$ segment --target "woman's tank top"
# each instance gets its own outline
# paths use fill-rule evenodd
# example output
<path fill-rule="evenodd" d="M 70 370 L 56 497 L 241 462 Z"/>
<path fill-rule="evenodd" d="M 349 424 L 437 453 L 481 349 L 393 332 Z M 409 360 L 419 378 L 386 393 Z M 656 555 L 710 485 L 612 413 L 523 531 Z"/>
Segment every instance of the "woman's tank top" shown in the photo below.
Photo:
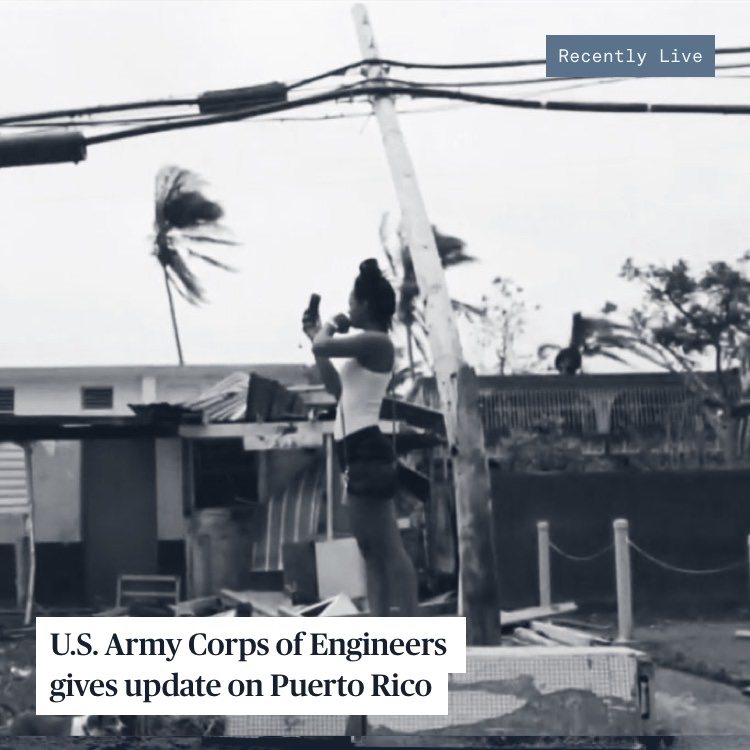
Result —
<path fill-rule="evenodd" d="M 383 400 L 392 376 L 391 372 L 374 372 L 362 366 L 357 359 L 353 358 L 345 360 L 339 372 L 342 389 L 337 410 L 334 432 L 334 439 L 338 441 L 365 428 L 379 425 Z"/>

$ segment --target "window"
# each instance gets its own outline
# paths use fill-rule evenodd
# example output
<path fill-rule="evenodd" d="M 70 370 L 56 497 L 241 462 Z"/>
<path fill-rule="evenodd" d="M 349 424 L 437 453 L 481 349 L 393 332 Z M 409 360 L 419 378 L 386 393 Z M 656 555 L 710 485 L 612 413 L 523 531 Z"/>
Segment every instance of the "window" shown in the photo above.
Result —
<path fill-rule="evenodd" d="M 111 410 L 113 407 L 113 387 L 96 387 L 84 387 L 81 389 L 82 403 L 82 409 L 87 410 Z"/>
<path fill-rule="evenodd" d="M 0 388 L 0 413 L 7 414 L 14 414 L 15 410 L 15 388 Z"/>

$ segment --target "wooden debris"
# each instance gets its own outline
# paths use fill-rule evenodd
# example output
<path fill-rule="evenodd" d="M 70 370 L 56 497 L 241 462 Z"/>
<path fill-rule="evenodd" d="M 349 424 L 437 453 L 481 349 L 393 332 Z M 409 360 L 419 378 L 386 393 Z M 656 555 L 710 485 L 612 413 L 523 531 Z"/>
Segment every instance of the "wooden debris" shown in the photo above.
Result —
<path fill-rule="evenodd" d="M 608 645 L 608 640 L 570 628 L 550 623 L 540 622 L 532 622 L 530 626 L 534 632 L 542 635 L 551 640 L 563 645 L 579 646 Z"/>
<path fill-rule="evenodd" d="M 338 594 L 320 614 L 321 617 L 346 616 L 360 615 L 359 611 L 350 598 L 344 594 Z"/>
<path fill-rule="evenodd" d="M 225 610 L 226 606 L 220 596 L 208 596 L 180 602 L 174 605 L 168 605 L 177 617 L 190 616 L 212 616 Z"/>
<path fill-rule="evenodd" d="M 513 633 L 514 639 L 521 645 L 538 645 L 551 647 L 552 646 L 559 645 L 543 635 L 526 628 L 520 627 L 515 629 Z"/>
<path fill-rule="evenodd" d="M 359 616 L 361 612 L 346 594 L 338 594 L 337 596 L 331 597 L 311 605 L 301 606 L 280 606 L 277 613 L 282 616 L 308 617 L 327 616 Z"/>
<path fill-rule="evenodd" d="M 735 637 L 739 639 L 750 639 L 750 630 L 739 630 L 735 631 Z"/>
<path fill-rule="evenodd" d="M 281 606 L 287 608 L 293 606 L 291 600 L 285 593 L 276 591 L 236 591 L 228 589 L 222 589 L 220 594 L 223 599 L 228 602 L 230 607 L 236 606 L 239 604 L 249 604 L 259 616 L 268 616 L 272 617 L 279 616 L 279 610 Z"/>
<path fill-rule="evenodd" d="M 577 605 L 572 602 L 557 604 L 553 604 L 549 606 L 539 606 L 506 612 L 500 611 L 500 621 L 503 628 L 516 626 L 531 622 L 535 620 L 546 619 L 562 614 L 567 614 L 578 610 Z"/>

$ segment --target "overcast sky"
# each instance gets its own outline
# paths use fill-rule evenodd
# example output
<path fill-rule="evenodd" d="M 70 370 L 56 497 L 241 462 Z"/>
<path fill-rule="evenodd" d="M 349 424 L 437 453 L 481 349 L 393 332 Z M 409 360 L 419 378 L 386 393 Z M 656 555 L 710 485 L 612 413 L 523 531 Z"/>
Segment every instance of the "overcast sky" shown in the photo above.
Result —
<path fill-rule="evenodd" d="M 0 303 L 3 365 L 168 364 L 176 360 L 162 278 L 150 250 L 154 177 L 163 164 L 176 164 L 202 174 L 226 209 L 226 221 L 243 245 L 224 254 L 241 269 L 234 275 L 199 268 L 211 301 L 199 310 L 177 303 L 187 363 L 215 363 L 308 360 L 298 322 L 311 291 L 322 294 L 325 315 L 344 307 L 360 259 L 380 253 L 378 230 L 383 213 L 399 214 L 376 122 L 372 117 L 309 122 L 251 122 L 157 135 L 93 147 L 83 163 L 0 171 L 3 258 Z M 445 232 L 462 237 L 482 263 L 449 273 L 450 293 L 468 302 L 478 301 L 494 276 L 506 275 L 525 288 L 529 303 L 543 306 L 530 320 L 522 348 L 567 339 L 571 314 L 577 310 L 595 313 L 607 299 L 627 306 L 636 297 L 616 275 L 629 254 L 642 261 L 733 259 L 750 247 L 749 117 L 561 113 L 429 102 L 401 107 L 431 110 L 401 118 L 432 222 Z M 278 80 L 293 81 L 360 58 L 349 2 L 141 1 L 0 2 L 2 114 L 180 95 Z M 439 2 L 367 2 L 382 56 L 418 62 L 458 62 L 545 57 L 545 34 L 715 34 L 717 47 L 750 46 L 750 5 L 746 2 Z M 563 83 L 490 90 L 505 95 L 601 101 L 750 103 L 750 77 L 726 79 L 651 79 L 563 90 Z M 301 117 L 364 111 L 342 103 L 293 113 Z M 493 79 L 545 75 L 541 66 L 484 74 Z M 420 80 L 446 80 L 434 71 Z M 750 53 L 730 60 L 750 63 Z"/>

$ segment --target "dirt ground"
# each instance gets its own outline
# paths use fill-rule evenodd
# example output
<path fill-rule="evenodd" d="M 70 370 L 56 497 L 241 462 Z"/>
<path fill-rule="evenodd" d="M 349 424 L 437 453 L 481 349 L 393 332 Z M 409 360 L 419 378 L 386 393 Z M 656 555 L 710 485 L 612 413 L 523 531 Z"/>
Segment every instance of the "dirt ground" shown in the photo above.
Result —
<path fill-rule="evenodd" d="M 692 621 L 660 620 L 636 626 L 634 635 L 642 648 L 650 654 L 655 661 L 669 667 L 682 670 L 738 687 L 750 684 L 750 640 L 737 639 L 734 634 L 738 630 L 750 630 L 750 620 L 727 620 L 720 621 Z"/>

